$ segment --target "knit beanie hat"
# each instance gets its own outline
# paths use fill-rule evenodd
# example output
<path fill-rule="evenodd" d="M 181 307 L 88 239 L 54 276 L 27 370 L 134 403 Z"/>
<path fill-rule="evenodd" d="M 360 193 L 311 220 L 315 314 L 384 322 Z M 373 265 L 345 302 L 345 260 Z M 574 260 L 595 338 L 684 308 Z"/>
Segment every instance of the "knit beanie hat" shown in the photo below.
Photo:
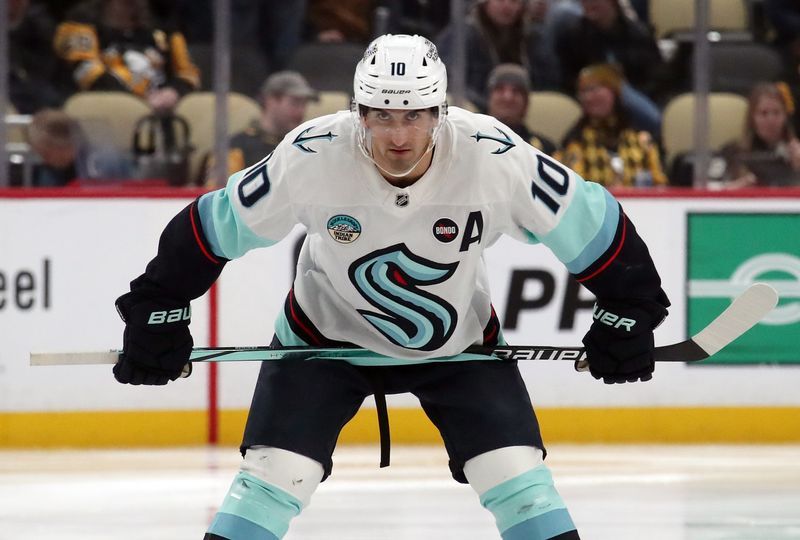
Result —
<path fill-rule="evenodd" d="M 624 80 L 624 78 L 620 70 L 616 65 L 607 63 L 601 64 L 594 64 L 583 68 L 578 74 L 577 85 L 578 91 L 590 85 L 599 85 L 604 86 L 610 89 L 619 97 Z"/>

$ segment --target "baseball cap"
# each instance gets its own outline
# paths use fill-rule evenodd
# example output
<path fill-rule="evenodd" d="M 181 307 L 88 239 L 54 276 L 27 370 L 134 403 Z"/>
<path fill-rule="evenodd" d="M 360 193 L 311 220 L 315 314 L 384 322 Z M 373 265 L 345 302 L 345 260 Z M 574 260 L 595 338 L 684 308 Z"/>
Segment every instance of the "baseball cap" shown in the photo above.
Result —
<path fill-rule="evenodd" d="M 287 95 L 295 97 L 302 97 L 314 100 L 318 99 L 317 93 L 300 73 L 290 70 L 275 72 L 266 79 L 261 88 L 261 96 L 274 95 Z"/>
<path fill-rule="evenodd" d="M 528 72 L 524 67 L 518 64 L 508 63 L 504 63 L 496 66 L 489 74 L 487 86 L 490 91 L 500 84 L 510 84 L 522 90 L 526 93 L 530 92 L 530 82 Z"/>

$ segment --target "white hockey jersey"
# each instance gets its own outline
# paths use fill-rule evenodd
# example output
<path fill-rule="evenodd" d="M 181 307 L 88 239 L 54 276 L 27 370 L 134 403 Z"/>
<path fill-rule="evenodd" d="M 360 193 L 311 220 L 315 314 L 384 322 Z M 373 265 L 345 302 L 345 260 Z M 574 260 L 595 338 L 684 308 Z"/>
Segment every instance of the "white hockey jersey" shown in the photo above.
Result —
<path fill-rule="evenodd" d="M 452 107 L 438 137 L 430 169 L 415 184 L 401 189 L 388 183 L 357 146 L 355 124 L 348 111 L 313 119 L 290 132 L 271 155 L 249 168 L 231 176 L 226 188 L 204 195 L 198 204 L 207 241 L 217 255 L 230 259 L 240 257 L 250 249 L 272 245 L 289 233 L 298 222 L 307 228 L 307 237 L 300 254 L 294 286 L 294 298 L 312 324 L 328 339 L 351 343 L 404 362 L 457 355 L 469 346 L 482 343 L 492 308 L 482 253 L 504 233 L 526 243 L 544 242 L 573 274 L 581 272 L 601 256 L 612 242 L 621 215 L 618 203 L 602 186 L 582 180 L 577 174 L 532 147 L 496 119 Z M 284 345 L 303 344 L 290 338 L 281 323 L 275 326 Z"/>

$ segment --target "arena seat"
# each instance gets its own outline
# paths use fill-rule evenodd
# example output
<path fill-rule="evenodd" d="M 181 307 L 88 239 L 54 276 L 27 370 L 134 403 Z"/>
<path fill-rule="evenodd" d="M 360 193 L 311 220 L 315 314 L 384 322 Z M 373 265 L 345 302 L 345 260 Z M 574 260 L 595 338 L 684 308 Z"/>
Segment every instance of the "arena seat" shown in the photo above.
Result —
<path fill-rule="evenodd" d="M 729 42 L 724 41 L 710 44 L 709 51 L 709 83 L 711 92 L 732 92 L 747 96 L 755 84 L 761 82 L 774 82 L 781 77 L 784 67 L 780 54 L 773 48 L 767 45 L 753 42 Z"/>
<path fill-rule="evenodd" d="M 666 156 L 665 162 L 667 171 L 676 155 L 693 152 L 694 147 L 694 129 L 696 98 L 692 93 L 686 93 L 675 97 L 668 102 L 664 109 L 662 124 L 662 141 Z M 742 133 L 747 112 L 747 98 L 737 94 L 720 92 L 709 94 L 709 147 L 714 150 L 739 137 Z"/>
<path fill-rule="evenodd" d="M 6 104 L 5 116 L 7 144 L 15 145 L 22 144 L 27 144 L 26 128 L 31 119 L 31 115 L 21 115 L 10 102 Z"/>
<path fill-rule="evenodd" d="M 478 108 L 470 101 L 464 98 L 459 106 L 462 108 L 471 112 L 480 112 Z M 447 97 L 448 104 L 452 106 L 455 105 L 454 97 L 448 92 Z"/>
<path fill-rule="evenodd" d="M 649 7 L 650 21 L 654 28 L 657 39 L 670 38 L 679 38 L 690 39 L 695 23 L 695 6 L 696 0 L 649 0 Z M 737 36 L 741 39 L 746 39 L 751 36 L 749 17 L 745 0 L 709 0 L 709 30 L 717 31 L 721 33 Z"/>
<path fill-rule="evenodd" d="M 208 152 L 213 151 L 214 141 L 215 96 L 213 92 L 194 92 L 186 95 L 178 102 L 175 113 L 186 119 L 189 123 L 191 134 L 190 140 L 194 149 L 189 168 L 190 179 L 197 179 L 204 159 Z M 245 129 L 251 121 L 259 117 L 260 113 L 260 108 L 256 101 L 244 95 L 231 92 L 228 96 L 228 123 L 227 134 L 231 135 Z"/>
<path fill-rule="evenodd" d="M 321 116 L 337 112 L 343 110 L 348 110 L 350 107 L 350 96 L 347 92 L 337 91 L 322 91 L 318 93 L 318 101 L 309 101 L 304 118 L 304 120 L 309 120 Z"/>
<path fill-rule="evenodd" d="M 27 186 L 32 185 L 32 167 L 40 159 L 31 148 L 28 142 L 27 129 L 30 124 L 32 119 L 32 115 L 24 114 L 20 114 L 11 103 L 7 103 L 6 106 L 4 119 L 6 130 L 6 142 L 5 149 L 8 161 L 22 164 L 22 185 Z"/>
<path fill-rule="evenodd" d="M 140 98 L 128 92 L 106 91 L 87 91 L 73 94 L 64 104 L 63 109 L 66 113 L 77 120 L 90 142 L 100 142 L 107 145 L 110 140 L 114 147 L 121 151 L 128 152 L 132 147 L 132 139 L 135 126 L 139 119 L 149 114 L 151 110 L 147 103 Z"/>
<path fill-rule="evenodd" d="M 558 146 L 568 131 L 581 116 L 581 107 L 575 99 L 563 93 L 550 91 L 538 91 L 530 93 L 528 110 L 525 123 L 530 130 L 545 136 Z"/>

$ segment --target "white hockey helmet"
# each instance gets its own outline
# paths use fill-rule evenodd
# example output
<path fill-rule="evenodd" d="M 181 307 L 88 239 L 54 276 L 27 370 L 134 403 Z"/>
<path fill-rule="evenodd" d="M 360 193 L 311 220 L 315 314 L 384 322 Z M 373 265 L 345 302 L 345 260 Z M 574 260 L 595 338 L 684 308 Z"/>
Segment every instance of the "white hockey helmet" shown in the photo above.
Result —
<path fill-rule="evenodd" d="M 446 69 L 438 54 L 435 45 L 426 38 L 416 35 L 398 35 L 386 34 L 375 39 L 368 47 L 356 67 L 354 78 L 354 102 L 371 108 L 394 109 L 422 109 L 441 106 L 446 103 L 447 81 Z"/>
<path fill-rule="evenodd" d="M 356 125 L 359 147 L 366 157 L 375 163 L 371 151 L 371 137 L 362 119 L 362 107 L 382 109 L 398 109 L 411 110 L 436 108 L 437 121 L 431 133 L 428 151 L 434 147 L 439 132 L 446 119 L 447 109 L 446 95 L 447 89 L 447 75 L 445 65 L 439 57 L 436 47 L 430 40 L 418 35 L 399 35 L 385 34 L 373 40 L 356 66 L 354 78 L 354 95 L 351 108 Z M 384 171 L 393 176 L 402 176 L 405 174 L 395 174 Z"/>

